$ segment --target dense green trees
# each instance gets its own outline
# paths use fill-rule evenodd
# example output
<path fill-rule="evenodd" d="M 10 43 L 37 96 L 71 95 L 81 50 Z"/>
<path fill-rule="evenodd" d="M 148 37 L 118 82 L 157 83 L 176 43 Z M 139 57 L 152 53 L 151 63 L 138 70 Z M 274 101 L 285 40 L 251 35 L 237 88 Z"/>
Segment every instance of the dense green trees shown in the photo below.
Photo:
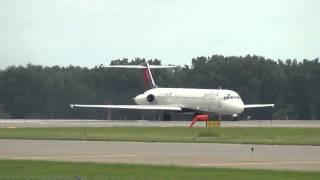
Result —
<path fill-rule="evenodd" d="M 208 57 L 199 57 L 192 59 L 192 66 L 179 66 L 172 70 L 153 70 L 155 80 L 159 86 L 164 87 L 214 88 L 232 89 L 240 94 L 245 103 L 276 103 L 273 115 L 275 119 L 320 119 L 320 66 L 319 59 L 298 61 L 294 60 L 277 61 L 258 56 L 234 57 L 226 57 L 218 55 Z M 106 118 L 106 110 L 86 109 L 73 110 L 68 107 L 69 103 L 100 104 L 133 104 L 131 98 L 144 91 L 140 72 L 135 70 L 109 69 L 97 66 L 91 69 L 72 66 L 66 67 L 44 67 L 29 64 L 25 67 L 10 67 L 0 72 L 0 103 L 4 104 L 5 116 L 15 118 Z M 144 59 L 137 58 L 132 60 L 124 59 L 114 60 L 110 64 L 138 64 L 143 63 Z M 123 118 L 124 111 L 113 110 L 113 118 Z M 125 111 L 127 117 L 139 117 L 139 111 Z M 160 60 L 149 60 L 150 64 L 161 64 Z M 257 117 L 264 118 L 265 114 L 257 112 Z M 153 112 L 144 112 L 149 114 Z"/>

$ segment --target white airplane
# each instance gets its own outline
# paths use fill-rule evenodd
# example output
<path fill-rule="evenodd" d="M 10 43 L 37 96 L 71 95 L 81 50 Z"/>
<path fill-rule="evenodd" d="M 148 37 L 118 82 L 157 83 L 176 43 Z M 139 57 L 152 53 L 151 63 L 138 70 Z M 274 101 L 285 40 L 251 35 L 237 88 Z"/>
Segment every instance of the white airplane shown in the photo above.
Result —
<path fill-rule="evenodd" d="M 108 108 L 125 109 L 148 110 L 159 110 L 164 111 L 164 120 L 170 120 L 171 118 L 170 111 L 180 112 L 185 113 L 189 112 L 194 113 L 196 118 L 199 115 L 207 115 L 211 113 L 214 113 L 218 115 L 232 115 L 236 118 L 239 114 L 243 112 L 245 108 L 274 107 L 274 104 L 244 104 L 239 94 L 232 90 L 220 89 L 202 89 L 180 88 L 158 88 L 153 79 L 150 69 L 167 68 L 171 68 L 176 66 L 151 65 L 150 66 L 147 61 L 145 65 L 115 65 L 103 66 L 109 68 L 118 68 L 141 69 L 143 70 L 143 77 L 147 90 L 142 94 L 140 94 L 133 98 L 136 105 L 94 105 L 72 104 L 69 105 L 73 108 L 77 107 L 86 108 Z M 204 119 L 207 120 L 208 116 Z"/>

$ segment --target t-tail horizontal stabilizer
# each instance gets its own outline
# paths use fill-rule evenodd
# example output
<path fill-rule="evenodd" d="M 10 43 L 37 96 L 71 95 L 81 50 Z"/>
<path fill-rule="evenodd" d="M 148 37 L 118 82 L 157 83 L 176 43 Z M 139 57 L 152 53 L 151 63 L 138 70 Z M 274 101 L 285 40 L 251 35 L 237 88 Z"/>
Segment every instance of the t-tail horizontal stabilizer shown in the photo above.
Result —
<path fill-rule="evenodd" d="M 112 68 L 116 68 L 131 69 L 147 69 L 147 66 L 143 65 L 105 65 L 101 67 Z M 152 69 L 158 69 L 173 68 L 177 66 L 171 65 L 173 66 L 169 65 L 149 65 L 149 68 Z"/>
<path fill-rule="evenodd" d="M 116 68 L 133 69 L 141 69 L 143 73 L 143 77 L 145 88 L 146 90 L 150 89 L 157 88 L 157 86 L 155 83 L 151 72 L 150 69 L 154 69 L 169 68 L 173 68 L 176 66 L 160 65 L 149 65 L 148 61 L 147 63 L 146 61 L 145 65 L 111 65 L 103 66 L 101 67 L 112 68 Z"/>

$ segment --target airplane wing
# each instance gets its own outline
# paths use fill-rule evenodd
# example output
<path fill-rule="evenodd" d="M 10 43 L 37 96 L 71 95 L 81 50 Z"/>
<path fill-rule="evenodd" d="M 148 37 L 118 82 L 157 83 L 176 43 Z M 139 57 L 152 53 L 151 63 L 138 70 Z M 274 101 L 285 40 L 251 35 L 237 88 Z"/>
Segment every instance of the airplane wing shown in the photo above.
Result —
<path fill-rule="evenodd" d="M 274 104 L 248 104 L 243 106 L 245 107 L 243 108 L 253 108 L 268 107 L 274 107 Z"/>
<path fill-rule="evenodd" d="M 90 105 L 74 104 L 70 104 L 70 107 L 73 108 L 77 107 L 88 108 L 106 108 L 123 109 L 128 109 L 145 110 L 165 110 L 178 111 L 182 111 L 182 108 L 177 106 L 173 106 L 155 105 Z"/>

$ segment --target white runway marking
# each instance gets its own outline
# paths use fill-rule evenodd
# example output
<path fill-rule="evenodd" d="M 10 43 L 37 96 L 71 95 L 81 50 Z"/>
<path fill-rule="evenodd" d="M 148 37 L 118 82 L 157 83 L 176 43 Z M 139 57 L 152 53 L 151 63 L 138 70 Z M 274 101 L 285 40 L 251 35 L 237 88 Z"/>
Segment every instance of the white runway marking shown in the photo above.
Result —
<path fill-rule="evenodd" d="M 309 124 L 307 125 L 273 125 L 271 126 L 278 127 L 320 127 L 320 125 L 315 125 Z"/>
<path fill-rule="evenodd" d="M 284 164 L 283 165 L 291 164 L 295 165 L 293 164 L 320 164 L 320 162 L 237 162 L 235 163 L 214 163 L 210 164 L 210 163 L 201 164 L 197 164 L 197 166 L 233 166 L 250 165 L 280 165 Z"/>
<path fill-rule="evenodd" d="M 63 156 L 30 156 L 18 157 L 12 158 L 16 160 L 25 159 L 53 159 L 70 158 L 104 158 L 121 157 L 136 157 L 139 155 L 129 155 L 123 154 L 125 155 L 79 155 Z"/>

